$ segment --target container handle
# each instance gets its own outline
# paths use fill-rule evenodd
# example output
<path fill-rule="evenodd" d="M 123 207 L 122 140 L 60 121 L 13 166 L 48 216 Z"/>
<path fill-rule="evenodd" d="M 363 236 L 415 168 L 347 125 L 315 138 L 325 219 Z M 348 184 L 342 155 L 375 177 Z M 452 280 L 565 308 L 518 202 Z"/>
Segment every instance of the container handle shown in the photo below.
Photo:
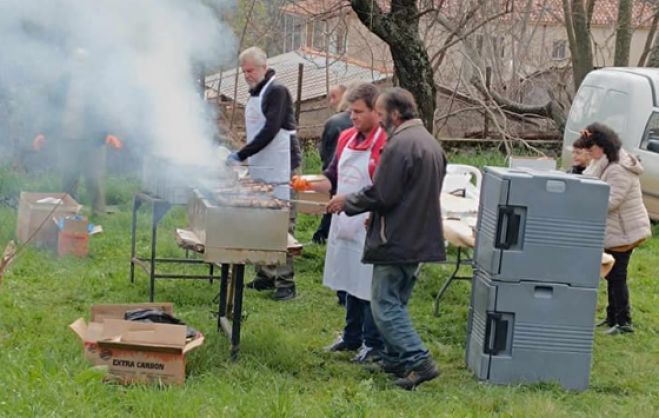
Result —
<path fill-rule="evenodd" d="M 518 238 L 520 229 L 521 217 L 520 215 L 515 213 L 513 208 L 508 206 L 500 206 L 499 208 L 497 228 L 496 233 L 495 248 L 507 250 L 518 243 Z"/>

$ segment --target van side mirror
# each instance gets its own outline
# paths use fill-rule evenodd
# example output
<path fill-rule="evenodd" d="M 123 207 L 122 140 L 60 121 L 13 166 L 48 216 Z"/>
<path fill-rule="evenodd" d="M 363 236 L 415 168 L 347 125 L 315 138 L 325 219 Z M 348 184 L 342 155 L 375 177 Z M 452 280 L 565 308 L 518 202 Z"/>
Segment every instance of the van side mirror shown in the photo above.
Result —
<path fill-rule="evenodd" d="M 647 141 L 647 145 L 646 148 L 647 150 L 655 153 L 659 153 L 659 140 L 653 139 L 651 139 Z"/>

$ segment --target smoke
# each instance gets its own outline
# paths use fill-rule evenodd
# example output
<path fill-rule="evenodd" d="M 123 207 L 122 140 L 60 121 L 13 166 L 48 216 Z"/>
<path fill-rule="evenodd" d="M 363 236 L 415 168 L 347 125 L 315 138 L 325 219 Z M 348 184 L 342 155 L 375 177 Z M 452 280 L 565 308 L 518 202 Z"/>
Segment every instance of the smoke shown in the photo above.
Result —
<path fill-rule="evenodd" d="M 217 18 L 225 3 L 207 0 L 1 0 L 0 8 L 0 113 L 4 142 L 17 138 L 25 147 L 38 132 L 45 133 L 49 142 L 72 136 L 82 141 L 100 143 L 107 134 L 116 134 L 130 146 L 186 163 L 197 162 L 208 156 L 211 142 L 217 133 L 214 112 L 202 99 L 198 80 L 199 68 L 215 69 L 235 56 L 233 34 Z"/>

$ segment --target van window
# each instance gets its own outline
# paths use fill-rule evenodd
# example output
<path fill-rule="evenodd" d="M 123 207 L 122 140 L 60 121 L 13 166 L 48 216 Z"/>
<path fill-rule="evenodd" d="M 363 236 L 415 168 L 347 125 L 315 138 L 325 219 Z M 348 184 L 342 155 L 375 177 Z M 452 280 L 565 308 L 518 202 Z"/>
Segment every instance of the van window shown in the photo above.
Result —
<path fill-rule="evenodd" d="M 583 85 L 579 90 L 573 102 L 570 113 L 568 123 L 573 130 L 577 131 L 594 122 L 599 122 L 605 124 L 618 133 L 624 132 L 626 127 L 626 120 L 625 116 L 629 107 L 628 103 L 629 99 L 628 94 L 624 92 L 610 89 L 606 90 L 600 87 Z"/>
<path fill-rule="evenodd" d="M 653 112 L 650 117 L 643 136 L 640 146 L 641 149 L 657 153 L 659 153 L 659 112 Z"/>

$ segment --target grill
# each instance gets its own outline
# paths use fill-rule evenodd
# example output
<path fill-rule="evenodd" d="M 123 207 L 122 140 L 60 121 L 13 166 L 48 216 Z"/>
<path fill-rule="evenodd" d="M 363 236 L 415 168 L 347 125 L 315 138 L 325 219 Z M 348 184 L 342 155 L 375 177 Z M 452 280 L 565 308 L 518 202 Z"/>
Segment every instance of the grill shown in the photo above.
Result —
<path fill-rule="evenodd" d="M 208 262 L 238 264 L 285 264 L 288 241 L 289 207 L 288 203 L 272 197 L 272 188 L 266 185 L 242 181 L 234 188 L 194 189 L 188 207 L 188 218 L 190 228 L 204 246 L 204 260 Z"/>

